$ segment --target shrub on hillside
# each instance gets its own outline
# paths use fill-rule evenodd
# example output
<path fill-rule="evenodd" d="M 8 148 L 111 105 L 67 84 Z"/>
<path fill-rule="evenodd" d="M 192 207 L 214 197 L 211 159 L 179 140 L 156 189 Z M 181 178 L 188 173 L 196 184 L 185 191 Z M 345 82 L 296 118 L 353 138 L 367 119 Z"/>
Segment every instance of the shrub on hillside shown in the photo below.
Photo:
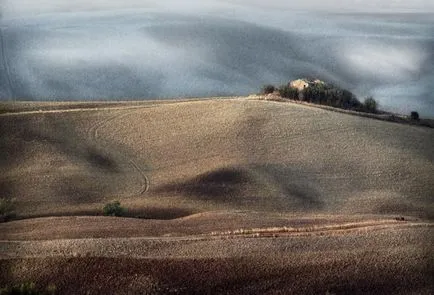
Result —
<path fill-rule="evenodd" d="M 281 97 L 284 98 L 294 99 L 298 99 L 298 89 L 295 88 L 287 85 L 281 85 L 278 90 Z"/>
<path fill-rule="evenodd" d="M 377 104 L 376 100 L 372 97 L 369 97 L 365 99 L 363 106 L 365 111 L 373 113 L 376 113 L 377 111 Z"/>
<path fill-rule="evenodd" d="M 7 198 L 0 198 L 0 222 L 8 221 L 16 216 L 15 211 L 15 202 L 13 199 Z"/>
<path fill-rule="evenodd" d="M 105 216 L 117 216 L 117 217 L 125 215 L 126 209 L 122 207 L 121 206 L 119 201 L 112 201 L 114 202 L 107 203 L 103 208 L 103 212 Z"/>
<path fill-rule="evenodd" d="M 263 94 L 269 94 L 273 93 L 276 89 L 277 88 L 273 85 L 269 84 L 264 86 L 263 85 L 261 92 Z"/>
<path fill-rule="evenodd" d="M 419 115 L 418 112 L 414 111 L 412 111 L 410 115 L 411 120 L 415 121 L 419 121 L 420 117 L 419 119 Z"/>

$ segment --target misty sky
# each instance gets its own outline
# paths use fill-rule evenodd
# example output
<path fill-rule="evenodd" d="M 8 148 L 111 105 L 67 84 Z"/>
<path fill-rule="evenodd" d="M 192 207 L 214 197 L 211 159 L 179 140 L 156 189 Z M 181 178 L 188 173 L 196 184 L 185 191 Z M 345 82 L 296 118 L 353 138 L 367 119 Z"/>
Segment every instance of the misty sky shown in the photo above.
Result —
<path fill-rule="evenodd" d="M 0 0 L 0 6 L 3 17 L 9 18 L 14 17 L 20 17 L 44 13 L 67 12 L 72 12 L 96 10 L 140 8 L 160 8 L 189 11 L 216 9 L 233 5 L 256 7 L 287 9 L 328 10 L 336 10 L 372 12 L 376 11 L 401 12 L 434 12 L 434 2 L 430 0 L 414 0 L 410 1 L 400 0 L 330 0 L 326 1 L 316 0 L 290 1 L 282 0 L 270 0 L 266 1 L 258 0 L 188 0 L 181 1 L 177 0 L 162 0 L 158 1 L 140 0 L 125 0 L 121 1 L 113 0 L 96 0 L 92 1 L 82 0 Z"/>
<path fill-rule="evenodd" d="M 175 1 L 101 0 L 97 1 L 35 0 L 0 0 L 0 99 L 32 100 L 125 99 L 194 96 L 242 95 L 256 92 L 265 83 L 277 84 L 304 76 L 315 76 L 348 88 L 361 98 L 373 95 L 384 109 L 406 113 L 413 109 L 434 118 L 434 1 L 376 1 L 338 0 L 328 1 L 304 0 L 297 4 L 278 0 L 261 1 L 257 0 L 213 1 Z M 424 14 L 401 14 L 397 12 L 424 12 Z"/>

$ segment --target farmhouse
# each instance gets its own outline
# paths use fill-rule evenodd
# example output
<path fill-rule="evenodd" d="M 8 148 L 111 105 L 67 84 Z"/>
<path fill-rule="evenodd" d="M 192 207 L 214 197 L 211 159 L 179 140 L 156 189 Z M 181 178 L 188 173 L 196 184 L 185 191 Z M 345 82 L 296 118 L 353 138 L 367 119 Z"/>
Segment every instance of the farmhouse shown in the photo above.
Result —
<path fill-rule="evenodd" d="M 300 91 L 304 90 L 306 88 L 311 86 L 315 84 L 324 84 L 326 83 L 318 79 L 312 80 L 304 78 L 303 79 L 299 79 L 291 81 L 288 86 L 298 89 Z"/>

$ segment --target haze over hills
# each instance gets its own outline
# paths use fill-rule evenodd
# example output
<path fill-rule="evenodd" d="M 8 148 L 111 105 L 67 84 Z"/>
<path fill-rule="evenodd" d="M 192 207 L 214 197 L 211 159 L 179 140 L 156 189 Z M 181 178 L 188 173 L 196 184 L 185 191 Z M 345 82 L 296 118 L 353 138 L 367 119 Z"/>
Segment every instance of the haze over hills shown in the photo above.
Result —
<path fill-rule="evenodd" d="M 300 77 L 313 75 L 352 91 L 360 97 L 373 95 L 384 109 L 406 114 L 414 110 L 426 117 L 434 117 L 432 80 L 434 80 L 433 43 L 433 18 L 425 6 L 426 13 L 399 13 L 399 8 L 379 14 L 369 8 L 365 14 L 353 14 L 360 7 L 356 5 L 350 14 L 330 13 L 313 9 L 301 11 L 281 2 L 274 2 L 274 8 L 242 3 L 231 4 L 220 1 L 215 5 L 205 1 L 201 4 L 194 1 L 181 5 L 166 1 L 159 4 L 130 3 L 132 9 L 120 9 L 117 5 L 101 4 L 89 7 L 83 4 L 53 3 L 35 7 L 32 14 L 16 1 L 5 1 L 3 5 L 4 16 L 0 19 L 2 50 L 0 64 L 0 98 L 4 100 L 85 100 L 151 99 L 181 97 L 204 97 L 226 95 L 245 95 L 256 92 L 265 83 L 279 84 Z"/>
<path fill-rule="evenodd" d="M 434 294 L 434 127 L 434 73 L 434 4 L 429 1 L 334 0 L 326 2 L 308 0 L 297 3 L 279 0 L 261 1 L 177 0 L 139 1 L 0 0 L 0 294 L 389 294 Z"/>

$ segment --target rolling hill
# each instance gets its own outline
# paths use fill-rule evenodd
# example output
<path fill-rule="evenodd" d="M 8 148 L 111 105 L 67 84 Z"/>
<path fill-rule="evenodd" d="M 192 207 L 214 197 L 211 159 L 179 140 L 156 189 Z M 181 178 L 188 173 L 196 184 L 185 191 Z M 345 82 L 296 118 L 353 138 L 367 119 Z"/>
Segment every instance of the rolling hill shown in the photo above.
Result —
<path fill-rule="evenodd" d="M 1 285 L 29 280 L 47 284 L 53 281 L 62 293 L 86 292 L 107 293 L 233 293 L 377 293 L 431 293 L 434 204 L 434 129 L 375 120 L 298 104 L 234 98 L 224 99 L 106 103 L 2 103 L 0 118 L 0 189 L 3 198 L 15 198 L 17 220 L 0 224 L 0 264 L 6 271 L 0 277 Z M 102 206 L 113 200 L 119 200 L 128 210 L 127 218 L 102 217 Z"/>

